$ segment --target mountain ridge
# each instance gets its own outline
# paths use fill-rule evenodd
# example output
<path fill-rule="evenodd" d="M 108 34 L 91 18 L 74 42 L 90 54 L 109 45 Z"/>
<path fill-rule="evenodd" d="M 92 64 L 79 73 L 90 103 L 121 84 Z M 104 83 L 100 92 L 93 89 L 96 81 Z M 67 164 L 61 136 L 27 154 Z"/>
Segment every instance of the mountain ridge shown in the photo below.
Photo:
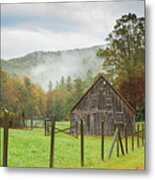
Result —
<path fill-rule="evenodd" d="M 20 59 L 27 56 L 34 54 L 41 53 L 54 53 L 63 52 L 67 52 L 71 51 L 69 52 L 76 50 L 78 51 L 79 50 L 94 48 L 103 48 L 106 46 L 104 45 L 95 45 L 93 46 L 81 48 L 77 48 L 62 50 L 45 50 L 47 51 L 42 50 L 34 51 L 27 53 L 24 55 L 16 57 L 8 58 L 9 59 L 3 58 L 2 57 L 1 61 L 8 61 L 16 59 Z"/>
<path fill-rule="evenodd" d="M 102 60 L 96 56 L 96 54 L 99 48 L 103 48 L 105 46 L 101 45 L 97 45 L 99 46 L 95 46 L 83 48 L 70 49 L 66 50 L 48 51 L 37 51 L 29 53 L 27 55 L 16 58 L 14 58 L 7 60 L 1 60 L 1 67 L 11 75 L 16 74 L 20 76 L 26 76 L 30 77 L 33 81 L 38 83 L 45 88 L 47 88 L 49 80 L 53 80 L 54 85 L 58 79 L 59 81 L 61 76 L 67 77 L 68 76 L 74 77 L 79 76 L 84 76 L 88 70 L 90 70 L 95 74 L 98 72 L 101 66 L 103 60 Z"/>

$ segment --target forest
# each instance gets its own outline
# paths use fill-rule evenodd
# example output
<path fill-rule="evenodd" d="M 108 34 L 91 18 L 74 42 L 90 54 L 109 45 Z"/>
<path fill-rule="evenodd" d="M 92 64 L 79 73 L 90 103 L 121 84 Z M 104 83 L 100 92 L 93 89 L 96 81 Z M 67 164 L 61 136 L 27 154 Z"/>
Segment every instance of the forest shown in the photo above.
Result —
<path fill-rule="evenodd" d="M 138 17 L 134 14 L 128 14 L 123 16 L 117 20 L 112 32 L 108 36 L 106 39 L 106 48 L 99 48 L 96 56 L 104 59 L 102 65 L 103 73 L 102 73 L 105 77 L 115 88 L 133 107 L 137 112 L 137 120 L 144 120 L 145 113 L 144 109 L 144 94 L 145 84 L 144 71 L 145 49 L 145 36 L 144 17 Z M 62 76 L 60 80 L 53 87 L 52 80 L 52 76 L 49 82 L 48 90 L 46 91 L 38 84 L 33 82 L 30 77 L 26 76 L 20 76 L 16 74 L 11 75 L 7 72 L 1 68 L 1 93 L 0 100 L 1 112 L 4 107 L 8 109 L 13 115 L 17 114 L 21 114 L 24 112 L 27 117 L 45 117 L 49 116 L 54 115 L 56 121 L 69 120 L 70 110 L 73 106 L 96 79 L 102 72 L 95 74 L 94 76 L 91 69 L 88 70 L 85 76 L 79 77 L 74 78 L 70 76 L 66 77 Z"/>

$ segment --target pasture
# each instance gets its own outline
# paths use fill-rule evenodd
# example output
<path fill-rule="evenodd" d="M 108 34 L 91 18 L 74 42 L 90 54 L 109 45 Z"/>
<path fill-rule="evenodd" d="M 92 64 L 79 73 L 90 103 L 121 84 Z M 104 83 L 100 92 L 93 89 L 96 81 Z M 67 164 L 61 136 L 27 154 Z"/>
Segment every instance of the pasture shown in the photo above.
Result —
<path fill-rule="evenodd" d="M 50 149 L 50 136 L 44 136 L 44 129 L 40 128 L 37 128 L 32 130 L 25 130 L 9 129 L 9 140 L 8 163 L 8 167 L 49 167 Z M 113 137 L 105 137 L 105 159 L 103 162 L 101 159 L 101 136 L 84 136 L 84 165 L 82 168 L 87 168 L 110 169 L 137 169 L 141 170 L 144 169 L 144 146 L 142 146 L 140 140 L 140 146 L 138 149 L 135 142 L 135 149 L 133 152 L 131 149 L 131 137 L 129 137 L 129 152 L 124 156 L 120 154 L 120 157 L 116 157 L 116 144 L 113 153 L 110 159 L 108 159 L 108 152 L 109 152 Z M 80 162 L 80 137 L 77 138 L 61 133 L 55 135 L 54 168 L 81 168 Z M 59 128 L 65 128 L 69 126 L 69 122 L 57 122 L 56 125 Z M 123 143 L 124 145 L 124 138 Z M 135 140 L 136 143 L 136 137 Z"/>

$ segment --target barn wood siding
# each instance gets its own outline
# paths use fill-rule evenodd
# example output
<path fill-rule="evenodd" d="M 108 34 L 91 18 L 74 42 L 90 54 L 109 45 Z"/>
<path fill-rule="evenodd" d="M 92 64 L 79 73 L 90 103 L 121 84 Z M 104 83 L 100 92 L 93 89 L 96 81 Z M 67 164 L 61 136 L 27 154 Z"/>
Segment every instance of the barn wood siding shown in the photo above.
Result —
<path fill-rule="evenodd" d="M 126 125 L 128 134 L 132 134 L 132 124 L 134 121 L 135 114 L 134 111 L 129 105 L 113 88 L 103 77 L 100 77 L 92 86 L 80 100 L 73 108 L 71 111 L 71 127 L 75 126 L 75 128 L 71 128 L 71 134 L 79 134 L 80 132 L 80 119 L 83 119 L 84 123 L 84 134 L 91 135 L 100 135 L 101 133 L 101 122 L 104 121 L 104 126 L 105 134 L 108 135 L 113 135 L 114 133 L 115 123 L 122 123 L 122 125 L 120 125 L 120 130 L 121 134 L 124 134 L 124 128 Z"/>

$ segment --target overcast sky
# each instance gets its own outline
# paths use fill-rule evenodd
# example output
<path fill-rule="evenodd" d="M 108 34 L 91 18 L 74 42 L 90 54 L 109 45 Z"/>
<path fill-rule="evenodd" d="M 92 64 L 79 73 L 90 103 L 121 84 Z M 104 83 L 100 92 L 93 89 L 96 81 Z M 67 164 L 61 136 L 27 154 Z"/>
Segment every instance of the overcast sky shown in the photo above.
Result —
<path fill-rule="evenodd" d="M 34 51 L 45 50 L 43 51 L 52 50 L 61 50 L 79 48 L 87 47 L 96 45 L 105 44 L 105 39 L 115 24 L 116 19 L 120 18 L 123 15 L 129 13 L 134 13 L 138 16 L 144 16 L 144 1 L 126 1 L 124 2 L 101 2 L 57 3 L 26 4 L 2 4 L 1 9 L 1 57 L 7 59 L 14 57 L 22 56 Z"/>

